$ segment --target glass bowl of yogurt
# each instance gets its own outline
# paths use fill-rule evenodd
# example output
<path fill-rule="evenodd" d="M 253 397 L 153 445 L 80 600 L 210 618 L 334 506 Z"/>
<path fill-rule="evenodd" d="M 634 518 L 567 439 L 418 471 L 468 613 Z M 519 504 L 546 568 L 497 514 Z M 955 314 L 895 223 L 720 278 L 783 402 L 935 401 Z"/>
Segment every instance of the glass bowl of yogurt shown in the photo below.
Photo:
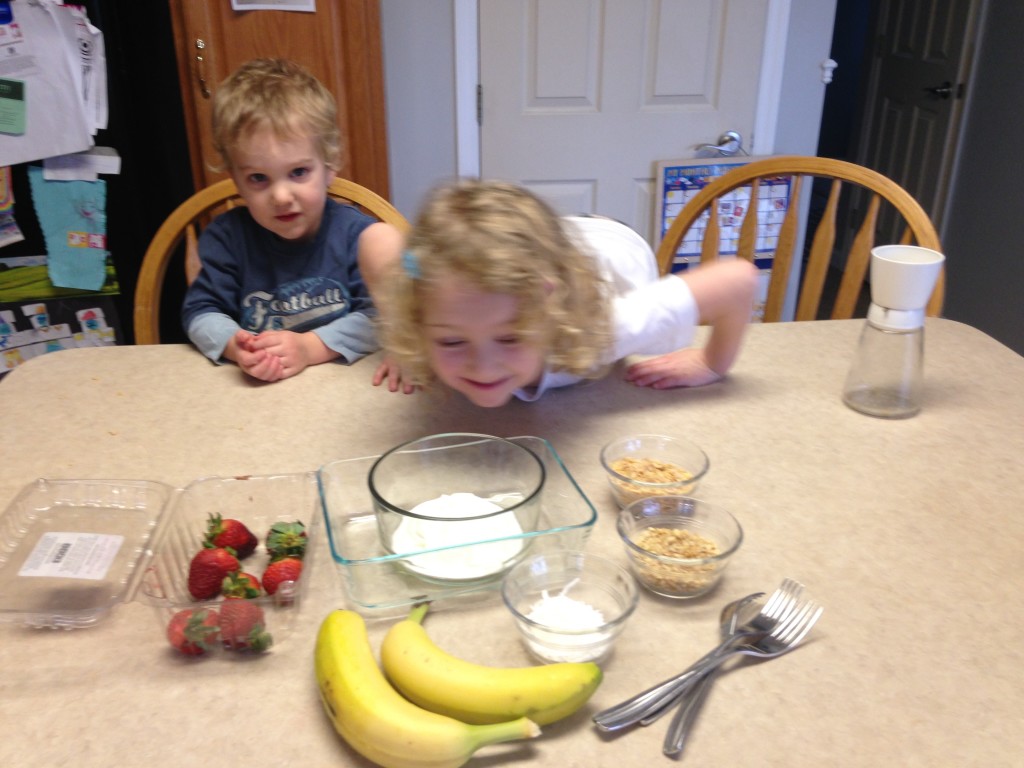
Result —
<path fill-rule="evenodd" d="M 447 582 L 474 582 L 492 579 L 504 573 L 524 555 L 532 534 L 537 530 L 546 471 L 542 460 L 528 448 L 504 438 L 474 433 L 446 433 L 423 437 L 395 447 L 376 460 L 368 473 L 368 483 L 382 545 L 390 554 L 402 556 L 402 565 L 422 578 Z"/>

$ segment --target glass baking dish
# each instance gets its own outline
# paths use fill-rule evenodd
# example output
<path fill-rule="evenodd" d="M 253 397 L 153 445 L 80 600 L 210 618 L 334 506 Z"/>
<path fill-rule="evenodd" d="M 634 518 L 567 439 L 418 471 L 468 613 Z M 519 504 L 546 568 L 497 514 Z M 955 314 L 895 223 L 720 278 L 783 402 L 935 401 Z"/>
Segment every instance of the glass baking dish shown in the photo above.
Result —
<path fill-rule="evenodd" d="M 330 551 L 351 608 L 367 616 L 390 616 L 403 614 L 413 603 L 430 600 L 434 609 L 450 604 L 486 599 L 500 583 L 503 572 L 496 572 L 491 579 L 475 579 L 466 581 L 429 579 L 420 573 L 415 559 L 444 550 L 493 547 L 496 542 L 518 540 L 522 543 L 522 555 L 553 549 L 583 549 L 596 518 L 596 510 L 580 489 L 551 444 L 546 439 L 530 436 L 507 438 L 531 450 L 545 465 L 546 481 L 541 492 L 539 522 L 534 530 L 496 539 L 485 539 L 433 550 L 389 554 L 382 543 L 368 484 L 368 473 L 379 456 L 337 460 L 323 466 L 318 472 L 321 502 Z"/>

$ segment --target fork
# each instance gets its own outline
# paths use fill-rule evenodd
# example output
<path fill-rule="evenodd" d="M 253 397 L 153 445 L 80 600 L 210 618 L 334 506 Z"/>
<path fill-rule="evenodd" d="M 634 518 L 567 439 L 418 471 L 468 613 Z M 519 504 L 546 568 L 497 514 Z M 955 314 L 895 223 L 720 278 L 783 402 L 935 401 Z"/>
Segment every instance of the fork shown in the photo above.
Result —
<path fill-rule="evenodd" d="M 709 663 L 705 674 L 709 675 L 727 658 L 742 654 L 754 656 L 764 659 L 777 657 L 791 650 L 802 641 L 820 617 L 824 608 L 811 599 L 802 603 L 798 609 L 771 631 L 756 640 L 750 638 Z M 681 752 L 692 718 L 691 702 L 688 701 L 673 717 L 663 743 L 663 753 L 668 756 L 674 756 Z M 697 691 L 698 700 L 694 706 L 699 706 L 700 691 Z"/>
<path fill-rule="evenodd" d="M 694 679 L 692 672 L 698 665 L 722 654 L 733 644 L 742 639 L 760 634 L 772 628 L 791 614 L 803 589 L 801 583 L 786 578 L 770 597 L 759 613 L 714 649 L 682 673 L 675 675 L 636 695 L 593 716 L 593 721 L 601 730 L 612 731 L 640 722 L 645 725 L 651 723 L 678 701 L 679 697 Z"/>
<path fill-rule="evenodd" d="M 677 702 L 681 702 L 680 707 L 684 711 L 675 715 L 675 721 L 684 721 L 672 726 L 681 732 L 680 742 L 684 739 L 695 719 L 720 668 L 716 667 L 703 675 L 665 707 L 640 721 L 642 725 L 648 725 L 670 709 Z M 788 595 L 789 601 L 782 607 L 791 607 L 796 605 L 796 599 L 802 594 L 803 585 L 790 579 L 786 579 L 756 615 L 737 626 L 738 615 L 732 616 L 732 625 L 723 636 L 723 640 L 727 639 L 736 640 L 739 632 L 752 630 L 761 631 L 768 631 L 776 625 L 782 612 L 773 603 L 777 603 L 781 595 Z M 717 656 L 726 650 L 720 646 Z"/>
<path fill-rule="evenodd" d="M 747 655 L 767 659 L 781 655 L 796 646 L 806 635 L 817 621 L 823 611 L 823 607 L 813 600 L 804 600 L 784 619 L 770 631 L 752 633 L 720 655 L 697 662 L 685 681 L 684 689 L 692 686 L 695 678 L 719 666 L 730 658 L 739 655 Z"/>
<path fill-rule="evenodd" d="M 693 674 L 698 666 L 710 659 L 719 657 L 735 644 L 757 633 L 770 631 L 793 612 L 797 607 L 804 588 L 802 584 L 794 580 L 786 578 L 757 614 L 731 633 L 721 644 L 673 679 L 681 684 L 681 688 L 672 687 L 675 694 L 652 709 L 639 721 L 642 726 L 650 725 L 682 701 L 689 703 L 690 698 L 702 698 L 701 688 L 706 688 L 718 667 L 703 673 Z"/>
<path fill-rule="evenodd" d="M 772 658 L 792 650 L 804 639 L 818 621 L 824 608 L 812 600 L 808 600 L 801 605 L 800 609 L 773 631 L 756 641 L 749 640 L 723 655 L 749 654 L 765 658 Z M 683 751 L 684 742 L 702 701 L 708 691 L 708 685 L 698 685 L 713 676 L 720 665 L 715 664 L 695 686 L 696 689 L 675 714 L 665 735 L 663 753 L 670 757 L 674 757 Z"/>

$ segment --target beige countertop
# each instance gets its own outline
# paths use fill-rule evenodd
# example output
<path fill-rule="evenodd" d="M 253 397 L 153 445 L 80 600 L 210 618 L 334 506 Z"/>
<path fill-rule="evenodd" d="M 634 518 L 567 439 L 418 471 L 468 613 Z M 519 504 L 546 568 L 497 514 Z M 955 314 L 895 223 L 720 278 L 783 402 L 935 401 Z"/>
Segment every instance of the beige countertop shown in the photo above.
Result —
<path fill-rule="evenodd" d="M 234 366 L 213 366 L 188 346 L 121 347 L 70 350 L 35 358 L 0 381 L 5 446 L 0 471 L 0 508 L 36 477 L 150 479 L 182 487 L 198 477 L 308 471 L 336 459 L 373 455 L 414 437 L 448 430 L 548 438 L 599 512 L 587 548 L 625 562 L 614 532 L 615 509 L 597 459 L 601 444 L 630 431 L 688 435 L 711 455 L 711 469 L 698 494 L 733 510 L 745 528 L 745 541 L 718 590 L 701 599 L 677 602 L 642 593 L 639 607 L 604 667 L 605 680 L 584 711 L 546 728 L 540 739 L 486 748 L 470 765 L 637 766 L 668 764 L 660 749 L 666 723 L 602 737 L 589 722 L 590 715 L 681 669 L 716 644 L 718 611 L 726 601 L 756 590 L 771 591 L 785 576 L 801 580 L 827 610 L 804 646 L 774 661 L 741 666 L 718 679 L 683 760 L 696 765 L 817 766 L 1016 766 L 1024 752 L 1024 514 L 1024 358 L 973 328 L 947 320 L 927 321 L 924 410 L 909 421 L 883 421 L 858 414 L 841 404 L 840 391 L 863 321 L 826 321 L 754 326 L 730 380 L 705 389 L 656 392 L 628 386 L 616 372 L 599 382 L 550 393 L 539 402 L 486 411 L 442 394 L 403 396 L 370 386 L 373 363 L 320 366 L 271 386 L 247 381 Z M 212 759 L 239 766 L 369 766 L 339 739 L 321 708 L 311 666 L 318 623 L 329 610 L 347 603 L 322 535 L 298 624 L 291 636 L 265 657 L 186 662 L 167 648 L 154 610 L 136 601 L 121 605 L 93 628 L 60 632 L 0 624 L 0 766 L 197 766 Z M 487 594 L 476 606 L 431 612 L 426 625 L 439 646 L 480 663 L 515 665 L 531 663 L 497 597 Z M 378 644 L 389 621 L 370 621 L 371 641 Z"/>

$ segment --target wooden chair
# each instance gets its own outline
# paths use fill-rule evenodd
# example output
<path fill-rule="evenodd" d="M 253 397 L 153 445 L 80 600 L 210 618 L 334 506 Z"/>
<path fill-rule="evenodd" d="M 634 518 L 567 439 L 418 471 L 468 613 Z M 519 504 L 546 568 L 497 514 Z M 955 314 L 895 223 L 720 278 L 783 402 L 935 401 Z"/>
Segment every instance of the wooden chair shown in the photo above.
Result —
<path fill-rule="evenodd" d="M 825 209 L 813 237 L 808 260 L 804 266 L 795 316 L 795 320 L 813 320 L 817 318 L 824 283 L 836 242 L 836 220 L 841 188 L 846 181 L 853 190 L 860 187 L 870 194 L 863 219 L 851 245 L 831 315 L 831 319 L 849 319 L 853 316 L 865 277 L 881 219 L 880 215 L 895 221 L 894 233 L 906 222 L 899 243 L 912 243 L 941 252 L 939 237 L 928 215 L 909 193 L 890 179 L 870 169 L 841 160 L 800 156 L 779 156 L 754 161 L 741 165 L 717 178 L 702 189 L 684 206 L 669 228 L 657 250 L 658 267 L 663 275 L 670 271 L 676 253 L 685 234 L 706 210 L 709 214 L 701 246 L 701 261 L 705 263 L 718 259 L 720 230 L 718 200 L 724 195 L 745 185 L 752 185 L 751 198 L 741 225 L 737 255 L 753 261 L 757 234 L 759 180 L 774 177 L 792 177 L 789 206 L 781 226 L 763 316 L 765 323 L 781 320 L 798 234 L 800 192 L 816 177 L 832 180 Z M 926 309 L 928 316 L 939 316 L 944 296 L 944 275 L 940 276 Z"/>
<path fill-rule="evenodd" d="M 170 214 L 155 234 L 143 258 L 136 287 L 134 307 L 134 331 L 136 344 L 160 344 L 160 307 L 163 286 L 168 266 L 184 240 L 186 284 L 191 284 L 201 268 L 197 247 L 198 237 L 201 230 L 217 213 L 243 203 L 232 179 L 223 179 L 195 193 Z M 407 220 L 390 202 L 368 189 L 352 181 L 335 178 L 327 191 L 332 198 L 351 203 L 367 213 L 406 232 L 409 227 Z"/>

